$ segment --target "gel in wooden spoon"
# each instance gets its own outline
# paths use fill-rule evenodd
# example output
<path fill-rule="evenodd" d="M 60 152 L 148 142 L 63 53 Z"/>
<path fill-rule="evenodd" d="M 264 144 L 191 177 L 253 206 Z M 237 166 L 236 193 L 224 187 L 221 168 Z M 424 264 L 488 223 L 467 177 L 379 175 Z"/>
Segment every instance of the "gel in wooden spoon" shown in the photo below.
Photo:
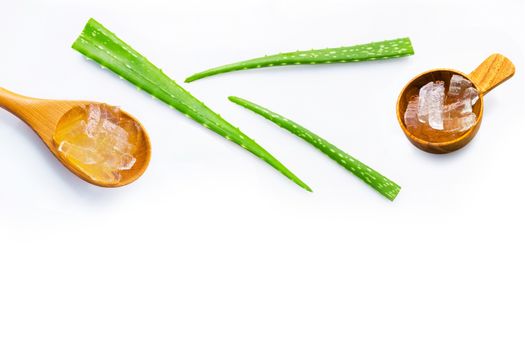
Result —
<path fill-rule="evenodd" d="M 4 89 L 0 87 L 0 106 L 17 116 L 32 128 L 39 136 L 55 156 L 71 171 L 82 179 L 92 184 L 104 187 L 118 187 L 131 183 L 143 174 L 149 163 L 151 151 L 149 137 L 140 123 L 130 115 L 118 108 L 101 103 L 85 101 L 66 101 L 37 99 L 19 95 Z"/>

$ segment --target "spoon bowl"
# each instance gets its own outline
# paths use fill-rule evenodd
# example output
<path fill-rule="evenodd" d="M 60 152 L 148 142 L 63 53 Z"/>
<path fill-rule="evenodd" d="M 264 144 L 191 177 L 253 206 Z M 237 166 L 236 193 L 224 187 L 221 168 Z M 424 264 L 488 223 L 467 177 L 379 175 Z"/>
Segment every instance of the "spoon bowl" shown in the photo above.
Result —
<path fill-rule="evenodd" d="M 509 59 L 500 54 L 493 54 L 484 61 L 470 74 L 466 74 L 456 70 L 450 69 L 436 69 L 424 72 L 418 75 L 409 81 L 401 91 L 397 101 L 396 109 L 399 125 L 410 142 L 421 150 L 432 153 L 448 153 L 462 148 L 472 140 L 478 131 L 483 117 L 484 103 L 484 95 L 494 88 L 508 79 L 514 74 L 515 70 L 514 66 Z M 448 90 L 450 79 L 454 74 L 459 75 L 470 81 L 479 93 L 479 99 L 472 107 L 472 111 L 477 117 L 474 125 L 465 132 L 450 140 L 438 142 L 423 139 L 412 134 L 407 128 L 404 121 L 404 114 L 408 104 L 410 97 L 419 93 L 419 89 L 429 82 L 441 81 L 445 82 L 445 88 Z"/>
<path fill-rule="evenodd" d="M 118 181 L 111 181 L 93 176 L 93 171 L 79 166 L 59 150 L 59 146 L 55 141 L 55 135 L 67 132 L 68 120 L 71 113 L 87 106 L 107 106 L 101 103 L 86 101 L 70 101 L 37 99 L 16 94 L 0 87 L 0 106 L 18 117 L 33 129 L 59 161 L 69 170 L 82 179 L 92 184 L 103 187 L 118 187 L 126 185 L 138 179 L 144 172 L 148 166 L 151 155 L 151 148 L 148 135 L 141 123 L 126 112 L 119 110 L 119 116 L 137 126 L 133 155 L 135 159 L 134 164 L 128 169 L 119 170 L 119 176 Z"/>

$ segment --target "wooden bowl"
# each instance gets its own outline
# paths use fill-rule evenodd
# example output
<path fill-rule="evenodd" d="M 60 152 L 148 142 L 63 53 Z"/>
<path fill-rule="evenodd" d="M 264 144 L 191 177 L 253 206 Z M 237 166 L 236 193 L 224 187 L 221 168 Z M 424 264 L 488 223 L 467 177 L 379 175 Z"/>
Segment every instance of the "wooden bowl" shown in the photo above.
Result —
<path fill-rule="evenodd" d="M 471 73 L 467 74 L 451 69 L 436 69 L 425 72 L 415 77 L 406 84 L 398 97 L 396 109 L 398 122 L 409 141 L 421 150 L 432 153 L 448 153 L 461 148 L 468 144 L 476 134 L 479 129 L 483 117 L 484 95 L 494 88 L 514 75 L 515 67 L 509 59 L 499 54 L 493 54 L 484 61 Z M 429 82 L 434 81 L 444 81 L 447 89 L 451 77 L 455 74 L 460 75 L 469 80 L 478 91 L 479 95 L 479 99 L 472 108 L 477 117 L 476 122 L 469 130 L 452 140 L 443 142 L 434 142 L 417 137 L 408 130 L 404 122 L 404 114 L 410 97 L 418 93 L 420 88 Z"/>

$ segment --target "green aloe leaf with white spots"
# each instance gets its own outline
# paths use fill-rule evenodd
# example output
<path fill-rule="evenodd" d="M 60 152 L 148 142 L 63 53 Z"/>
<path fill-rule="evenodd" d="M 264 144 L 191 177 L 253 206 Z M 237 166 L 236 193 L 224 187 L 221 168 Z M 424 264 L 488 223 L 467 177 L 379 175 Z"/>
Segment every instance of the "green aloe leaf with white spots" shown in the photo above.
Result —
<path fill-rule="evenodd" d="M 324 139 L 296 123 L 280 115 L 250 101 L 230 95 L 229 100 L 258 114 L 296 135 L 309 143 L 321 151 L 362 180 L 388 199 L 393 201 L 399 192 L 401 187 L 392 181 L 335 146 Z"/>
<path fill-rule="evenodd" d="M 206 127 L 229 140 L 241 146 L 263 160 L 300 186 L 306 190 L 311 191 L 309 187 L 268 152 L 253 140 L 225 120 L 180 86 L 144 57 L 94 19 L 90 19 L 82 32 L 72 46 L 76 50 L 122 77 L 138 87 Z"/>
<path fill-rule="evenodd" d="M 210 76 L 234 71 L 276 66 L 311 64 L 345 63 L 389 59 L 413 55 L 414 51 L 409 37 L 397 39 L 345 47 L 322 49 L 318 50 L 300 51 L 271 55 L 225 65 L 209 69 L 192 75 L 185 80 L 185 82 L 190 82 Z"/>

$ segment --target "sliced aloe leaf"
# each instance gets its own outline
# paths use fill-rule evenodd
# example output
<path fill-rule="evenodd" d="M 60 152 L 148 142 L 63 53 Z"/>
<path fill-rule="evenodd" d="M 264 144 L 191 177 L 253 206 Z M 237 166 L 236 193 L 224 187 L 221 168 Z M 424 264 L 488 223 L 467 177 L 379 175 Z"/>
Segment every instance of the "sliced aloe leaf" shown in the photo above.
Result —
<path fill-rule="evenodd" d="M 210 76 L 234 71 L 267 67 L 278 66 L 307 64 L 349 63 L 354 62 L 389 59 L 412 55 L 414 52 L 410 39 L 406 37 L 397 39 L 345 47 L 292 52 L 276 54 L 238 62 L 209 69 L 192 75 L 185 80 L 185 82 L 190 82 Z"/>
<path fill-rule="evenodd" d="M 260 115 L 301 138 L 315 147 L 366 183 L 388 199 L 393 201 L 399 192 L 401 187 L 378 172 L 372 169 L 319 136 L 298 124 L 280 115 L 250 101 L 230 95 L 229 100 Z"/>

